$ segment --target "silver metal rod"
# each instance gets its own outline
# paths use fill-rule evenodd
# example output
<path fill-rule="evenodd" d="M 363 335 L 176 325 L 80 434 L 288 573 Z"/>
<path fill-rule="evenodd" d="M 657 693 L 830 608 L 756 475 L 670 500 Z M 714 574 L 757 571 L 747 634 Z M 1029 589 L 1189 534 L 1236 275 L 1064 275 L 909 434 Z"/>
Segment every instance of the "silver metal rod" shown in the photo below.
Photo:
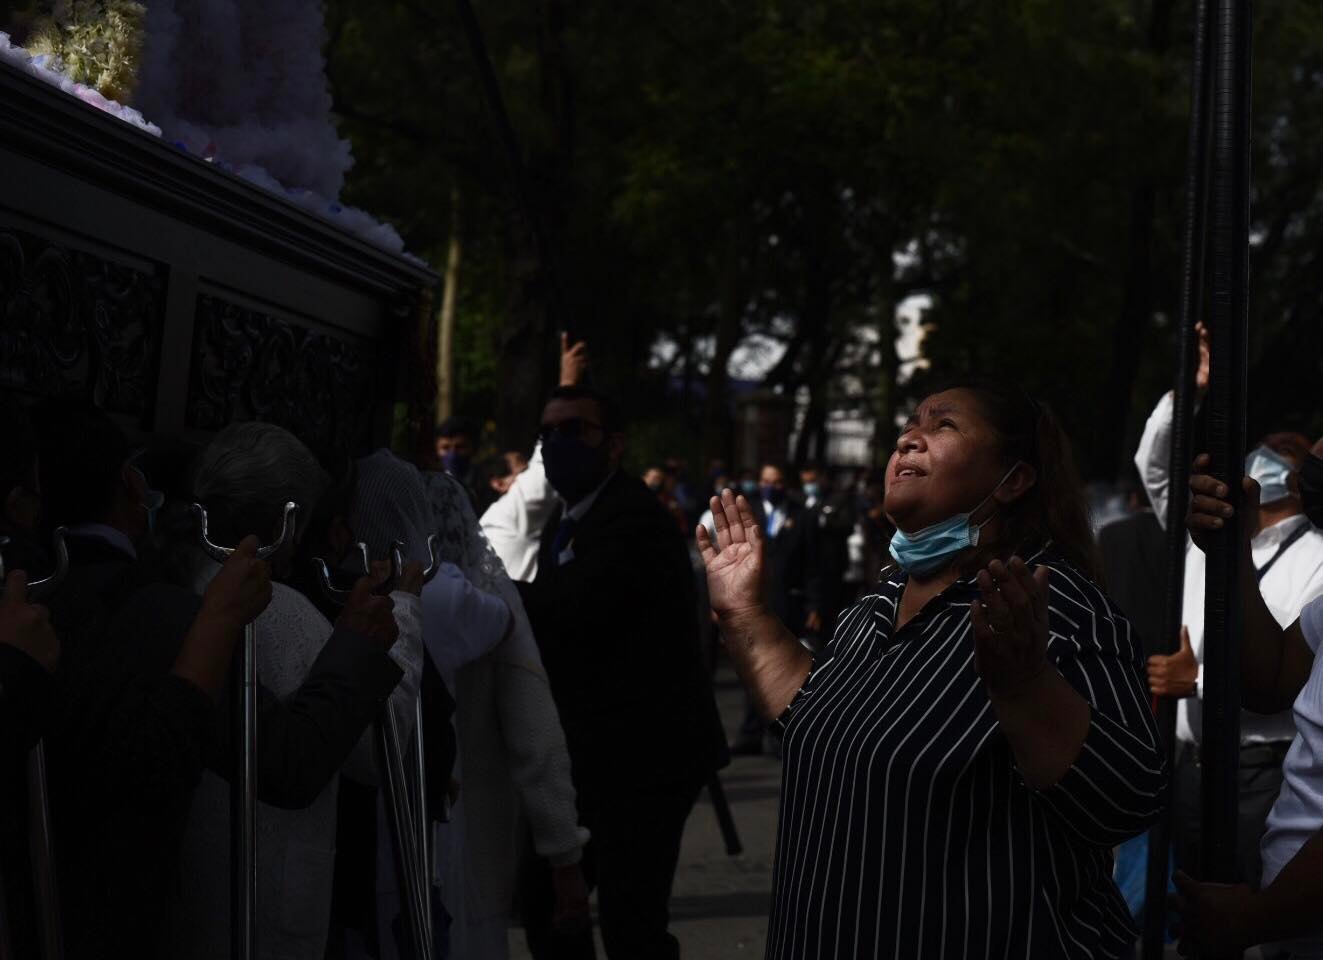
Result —
<path fill-rule="evenodd" d="M 416 803 L 417 840 L 421 866 L 422 893 L 424 898 L 423 917 L 430 944 L 434 932 L 431 897 L 433 868 L 431 838 L 431 819 L 428 812 L 422 694 L 420 688 L 415 704 L 414 760 L 416 779 L 415 799 Z"/>
<path fill-rule="evenodd" d="M 388 705 L 383 711 L 378 726 L 387 803 L 404 919 L 410 941 L 407 947 L 416 960 L 428 960 L 429 935 L 424 918 L 424 898 L 418 880 L 417 848 L 415 843 L 398 726 Z"/>
<path fill-rule="evenodd" d="M 47 767 L 43 740 L 38 742 L 29 752 L 27 760 L 27 777 L 29 808 L 29 846 L 38 930 L 44 960 L 63 960 L 64 950 L 60 905 L 47 781 Z"/>
<path fill-rule="evenodd" d="M 233 930 L 232 954 L 241 960 L 257 960 L 257 849 L 256 826 L 257 809 L 256 788 L 257 736 L 256 689 L 257 681 L 256 626 L 249 622 L 244 631 L 240 682 L 234 692 L 236 700 L 234 713 L 237 725 L 236 732 L 240 755 L 232 790 L 231 817 L 232 854 L 233 860 L 231 897 Z"/>
<path fill-rule="evenodd" d="M 236 752 L 236 768 L 231 790 L 231 904 L 232 912 L 231 955 L 238 960 L 257 960 L 257 764 L 258 742 L 257 719 L 257 634 L 255 622 L 245 625 L 239 681 L 233 693 Z M 258 547 L 257 558 L 264 560 L 278 552 L 294 534 L 298 507 L 293 501 L 284 504 L 281 529 L 276 542 Z M 212 559 L 223 564 L 234 552 L 234 547 L 219 546 L 209 539 L 207 510 L 195 502 L 194 510 L 199 522 L 201 547 Z"/>

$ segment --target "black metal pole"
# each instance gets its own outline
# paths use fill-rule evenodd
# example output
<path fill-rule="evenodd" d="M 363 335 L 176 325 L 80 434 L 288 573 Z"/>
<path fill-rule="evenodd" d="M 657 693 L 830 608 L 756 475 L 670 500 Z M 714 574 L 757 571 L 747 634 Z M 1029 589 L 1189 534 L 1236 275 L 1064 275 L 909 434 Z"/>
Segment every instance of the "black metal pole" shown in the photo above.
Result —
<path fill-rule="evenodd" d="M 1248 271 L 1251 21 L 1249 0 L 1217 0 L 1212 26 L 1214 108 L 1213 112 L 1210 245 L 1212 274 L 1210 321 L 1211 371 L 1208 399 L 1208 436 L 1213 474 L 1228 485 L 1233 503 L 1239 508 L 1246 447 L 1246 358 L 1248 343 Z M 1238 508 L 1234 519 L 1219 530 L 1207 555 L 1202 748 L 1202 794 L 1203 879 L 1227 883 L 1239 881 L 1237 862 L 1238 782 L 1241 695 L 1239 679 L 1242 608 L 1239 591 L 1244 518 Z"/>
<path fill-rule="evenodd" d="M 1152 640 L 1161 654 L 1176 654 L 1183 617 L 1183 592 L 1187 539 L 1184 519 L 1188 503 L 1188 483 L 1192 457 L 1191 442 L 1197 357 L 1196 321 L 1200 316 L 1205 285 L 1205 236 L 1208 199 L 1208 148 L 1211 108 L 1211 58 L 1209 54 L 1208 0 L 1196 0 L 1192 49 L 1191 109 L 1186 158 L 1182 283 L 1167 510 L 1165 519 L 1166 583 L 1161 636 Z M 1149 833 L 1143 940 L 1143 960 L 1162 960 L 1166 936 L 1166 890 L 1172 830 L 1172 780 L 1165 789 L 1162 816 Z M 1176 703 L 1170 698 L 1158 698 L 1158 721 L 1169 771 L 1174 772 Z"/>

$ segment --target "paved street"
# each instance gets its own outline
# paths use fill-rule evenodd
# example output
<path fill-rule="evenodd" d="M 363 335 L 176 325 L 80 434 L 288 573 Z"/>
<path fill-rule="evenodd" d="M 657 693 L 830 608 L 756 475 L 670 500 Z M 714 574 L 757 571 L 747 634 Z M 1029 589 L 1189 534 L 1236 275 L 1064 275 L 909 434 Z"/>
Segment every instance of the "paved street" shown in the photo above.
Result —
<path fill-rule="evenodd" d="M 720 775 L 745 849 L 741 856 L 728 857 L 710 800 L 704 791 L 687 824 L 674 888 L 671 929 L 680 940 L 684 960 L 726 960 L 733 957 L 763 957 L 780 777 L 780 763 L 772 758 L 736 758 Z M 717 698 L 728 731 L 733 731 L 743 714 L 743 697 L 728 667 L 718 677 Z M 521 931 L 511 929 L 511 958 L 525 960 L 529 957 Z M 599 946 L 598 958 L 606 956 Z"/>

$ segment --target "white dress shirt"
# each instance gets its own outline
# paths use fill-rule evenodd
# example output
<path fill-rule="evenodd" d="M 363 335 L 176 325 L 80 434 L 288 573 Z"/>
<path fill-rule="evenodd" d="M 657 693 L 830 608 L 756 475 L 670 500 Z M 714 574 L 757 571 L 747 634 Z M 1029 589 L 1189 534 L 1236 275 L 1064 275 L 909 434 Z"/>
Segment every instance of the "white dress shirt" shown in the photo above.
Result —
<path fill-rule="evenodd" d="M 1266 605 L 1283 627 L 1290 625 L 1310 601 L 1323 594 L 1323 534 L 1312 528 L 1288 547 L 1259 584 Z M 1187 539 L 1182 615 L 1189 633 L 1191 646 L 1198 662 L 1197 695 L 1178 700 L 1176 733 L 1179 741 L 1198 743 L 1202 725 L 1205 558 L 1203 552 Z M 1135 459 L 1157 519 L 1165 526 L 1169 487 L 1169 466 L 1174 398 L 1170 392 L 1162 398 L 1148 420 Z M 1296 733 L 1291 711 L 1266 716 L 1243 710 L 1241 720 L 1241 743 L 1289 742 Z M 1308 520 L 1302 514 L 1286 519 L 1260 532 L 1251 541 L 1253 563 L 1260 569 L 1271 560 L 1286 539 Z"/>
<path fill-rule="evenodd" d="M 486 510 L 479 521 L 482 531 L 505 567 L 508 576 L 515 581 L 533 581 L 537 572 L 540 540 L 543 529 L 561 500 L 547 479 L 540 441 L 535 448 L 527 469 L 516 476 L 509 490 Z"/>
<path fill-rule="evenodd" d="M 1303 636 L 1315 655 L 1309 678 L 1293 706 L 1297 734 L 1286 756 L 1283 767 L 1283 785 L 1267 820 L 1267 829 L 1261 844 L 1264 886 L 1269 885 L 1309 839 L 1323 827 L 1323 664 L 1318 656 L 1320 643 L 1323 639 L 1323 600 L 1316 600 L 1305 607 L 1299 618 Z M 1323 958 L 1323 935 L 1287 943 L 1292 958 Z"/>

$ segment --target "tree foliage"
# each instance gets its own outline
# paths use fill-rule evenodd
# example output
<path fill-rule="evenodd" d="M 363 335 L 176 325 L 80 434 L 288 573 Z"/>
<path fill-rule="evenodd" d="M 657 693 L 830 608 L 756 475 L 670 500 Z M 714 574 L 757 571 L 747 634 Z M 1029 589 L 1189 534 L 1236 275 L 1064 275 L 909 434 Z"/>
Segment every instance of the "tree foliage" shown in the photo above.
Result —
<path fill-rule="evenodd" d="M 1145 412 L 1172 377 L 1192 9 L 1177 0 L 758 0 L 484 2 L 475 6 L 521 150 L 526 195 L 546 244 L 539 252 L 453 4 L 404 0 L 329 0 L 328 61 L 338 113 L 358 157 L 348 200 L 394 219 L 412 248 L 440 261 L 456 196 L 464 246 L 459 305 L 460 410 L 497 418 L 503 442 L 527 436 L 550 374 L 555 324 L 566 324 L 592 341 L 600 380 L 647 426 L 640 433 L 693 458 L 731 454 L 729 357 L 755 333 L 785 345 L 768 385 L 807 393 L 807 417 L 795 456 L 819 453 L 828 412 L 846 407 L 875 413 L 883 443 L 896 413 L 943 376 L 974 372 L 1012 377 L 1057 405 L 1078 440 L 1087 473 L 1112 478 L 1123 468 Z M 1323 15 L 1311 4 L 1256 4 L 1253 419 L 1323 429 L 1311 398 L 1293 387 L 1320 372 L 1320 272 L 1312 267 L 1323 231 L 1319 186 L 1323 157 Z M 914 292 L 933 296 L 924 348 L 930 369 L 902 384 L 894 348 L 896 304 Z"/>

